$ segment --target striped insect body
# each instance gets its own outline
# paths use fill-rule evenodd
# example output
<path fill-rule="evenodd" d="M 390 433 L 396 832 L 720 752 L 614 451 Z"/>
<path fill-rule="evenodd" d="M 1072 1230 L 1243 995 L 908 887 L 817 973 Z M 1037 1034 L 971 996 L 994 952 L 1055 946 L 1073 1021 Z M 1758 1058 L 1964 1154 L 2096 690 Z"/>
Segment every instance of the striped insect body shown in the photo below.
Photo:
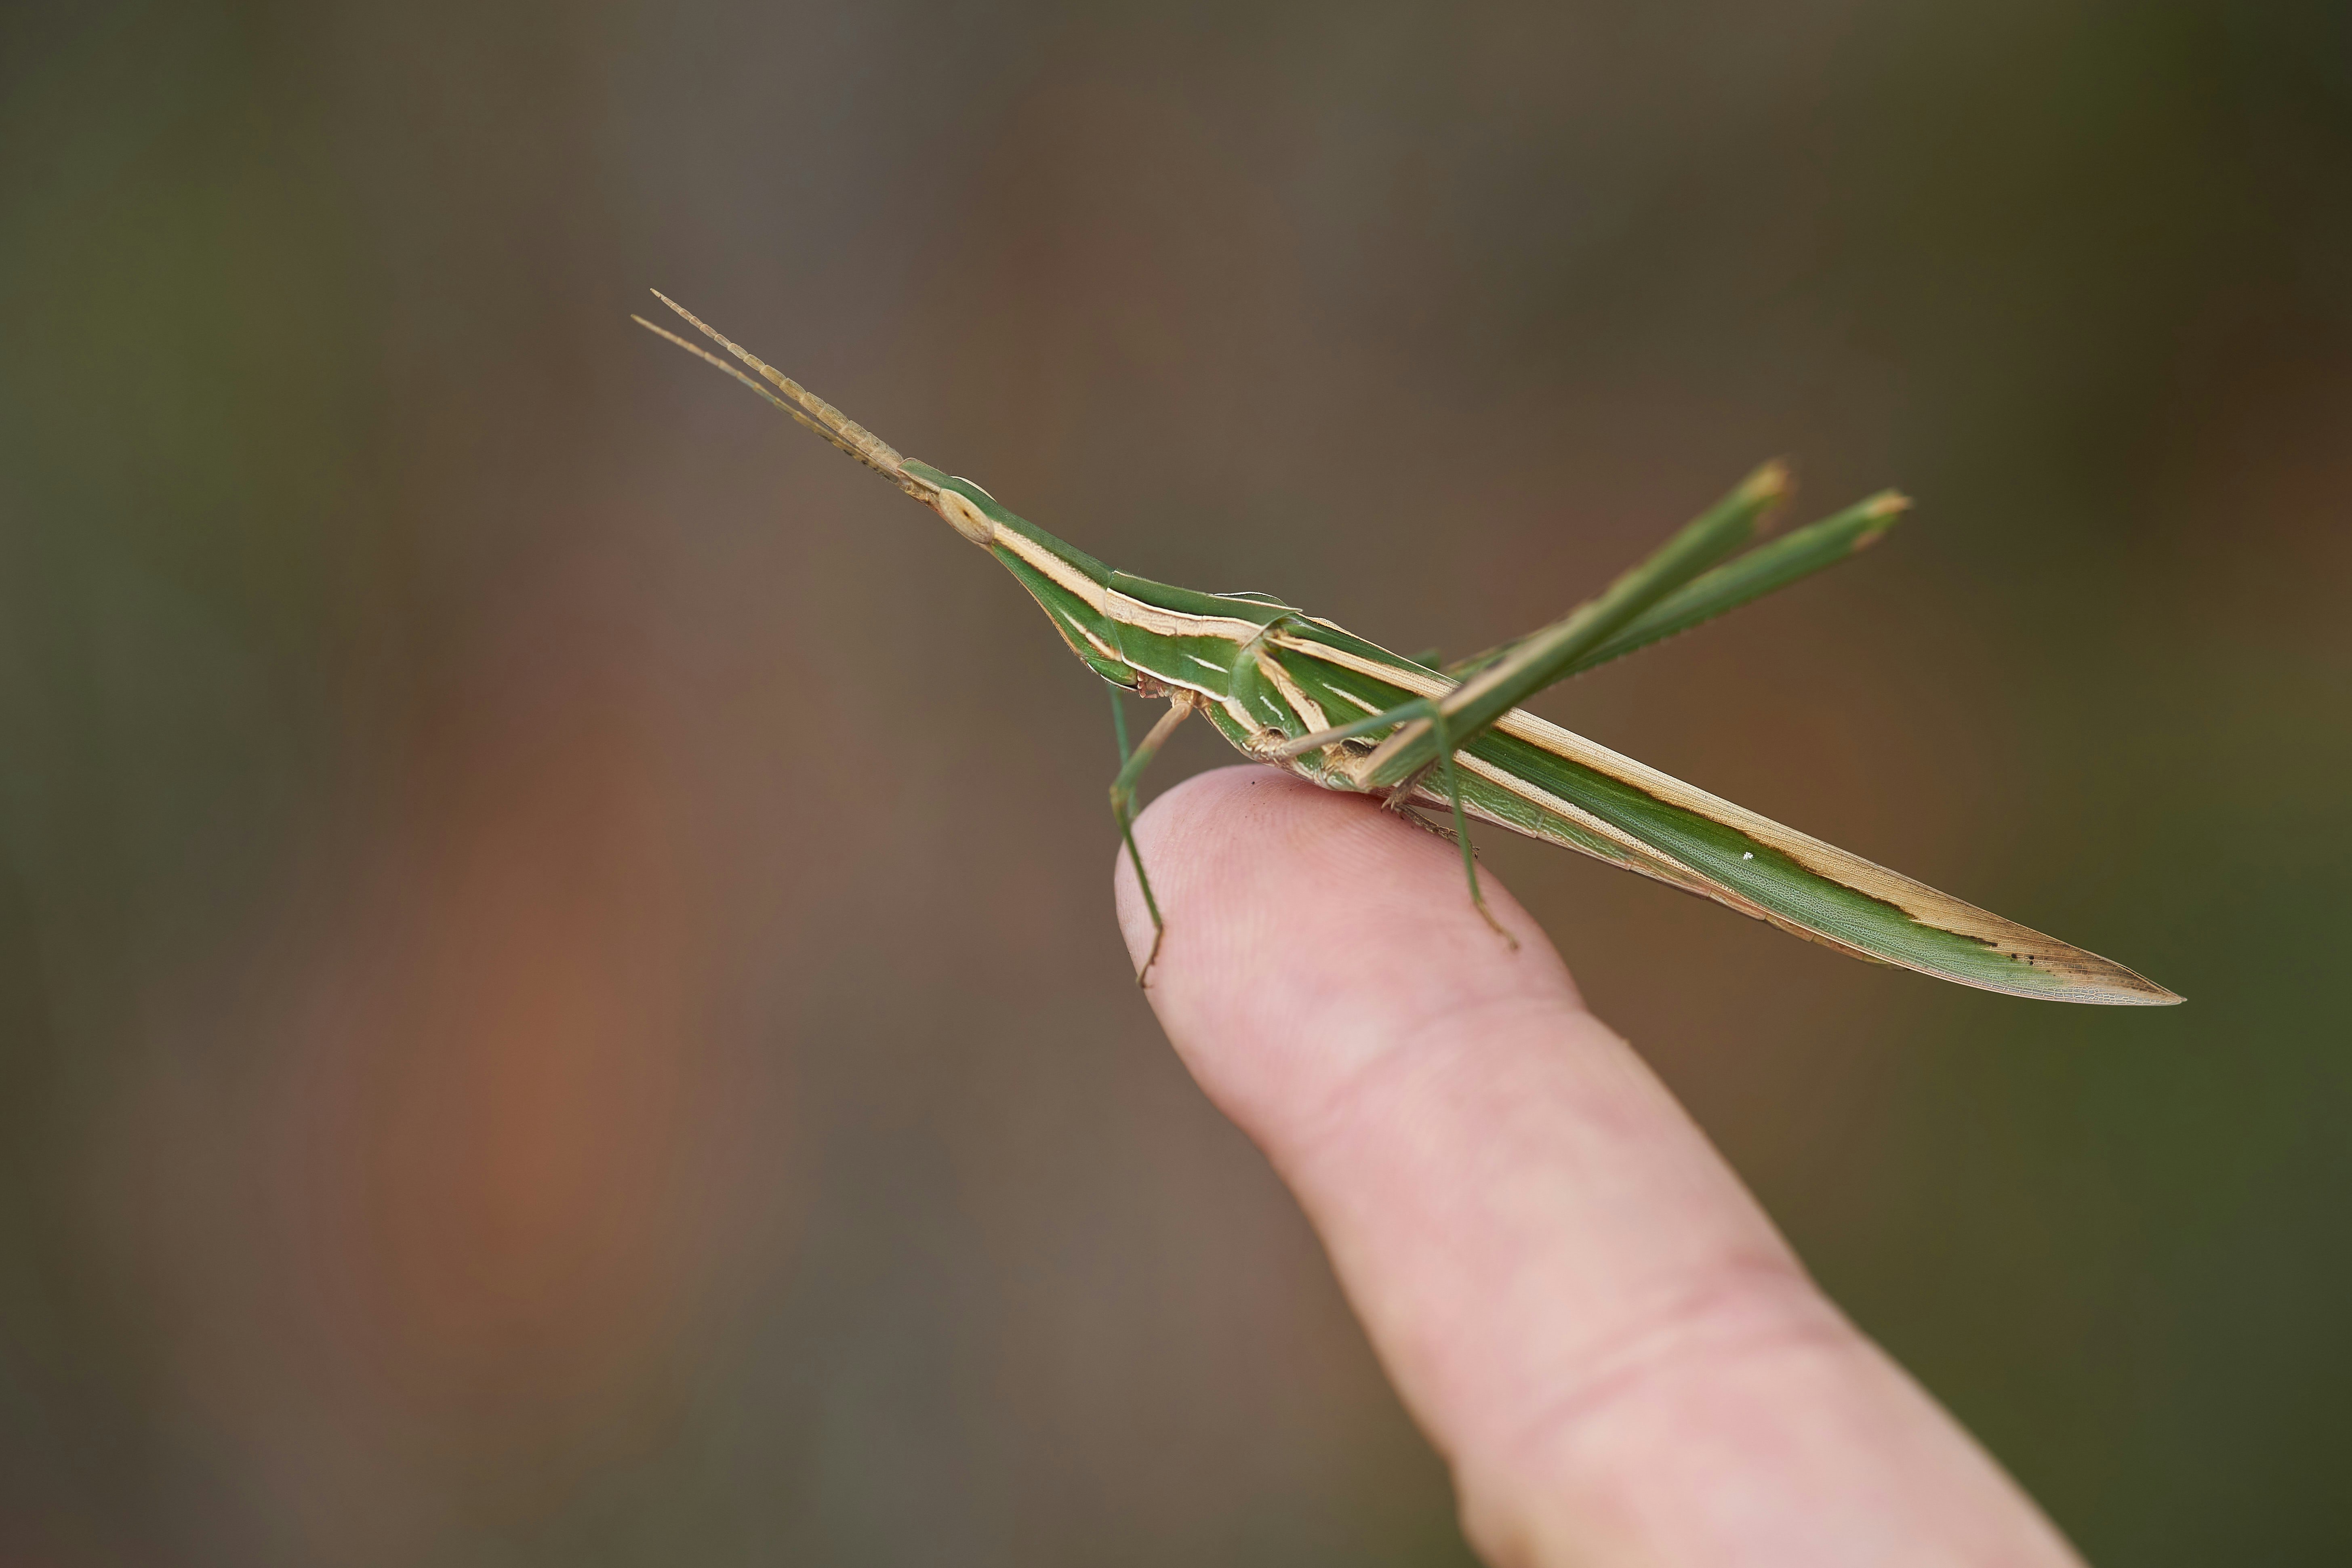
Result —
<path fill-rule="evenodd" d="M 1790 492 L 1786 470 L 1769 463 L 1639 564 L 1554 623 L 1444 668 L 1400 655 L 1264 591 L 1202 592 L 1118 571 L 1013 513 L 977 484 L 909 459 L 665 298 L 663 302 L 732 356 L 734 363 L 639 317 L 640 324 L 726 372 L 936 511 L 963 538 L 989 551 L 1036 601 L 1073 654 L 1109 685 L 1123 763 L 1108 799 L 1156 928 L 1166 927 L 1130 831 L 1135 784 L 1176 726 L 1198 711 L 1244 757 L 1283 768 L 1315 785 L 1451 814 L 1475 907 L 1486 915 L 1468 831 L 1473 820 L 1572 850 L 1701 896 L 1847 955 L 2013 996 L 2080 1002 L 2161 1006 L 2182 998 L 2116 963 L 2017 925 L 1692 787 L 1528 713 L 1517 705 L 1538 691 L 1691 627 L 1849 558 L 1884 535 L 1908 504 L 1890 491 L 1759 544 L 1759 527 Z M 1118 692 L 1169 702 L 1167 714 L 1129 747 Z"/>

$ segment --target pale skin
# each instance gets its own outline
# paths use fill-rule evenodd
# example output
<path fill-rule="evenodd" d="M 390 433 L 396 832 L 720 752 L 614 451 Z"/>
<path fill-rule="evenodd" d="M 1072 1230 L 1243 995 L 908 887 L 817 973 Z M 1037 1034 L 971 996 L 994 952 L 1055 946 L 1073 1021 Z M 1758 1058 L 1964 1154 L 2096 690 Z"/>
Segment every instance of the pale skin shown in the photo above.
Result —
<path fill-rule="evenodd" d="M 1500 944 L 1465 898 L 1455 850 L 1364 797 L 1323 791 L 1266 768 L 1234 768 L 1195 778 L 1156 801 L 1133 828 L 1171 931 L 1147 993 L 1177 1051 L 1210 1098 L 1263 1148 L 1315 1226 L 1390 1377 L 1453 1471 L 1469 1542 L 1495 1568 L 2079 1568 L 2080 1561 L 2028 1499 L 1945 1411 L 1821 1294 L 1751 1196 L 1638 1056 L 1583 1005 L 1571 977 L 1539 928 L 1494 879 L 1486 897 L 1517 949 Z M 1125 856 L 1116 877 L 1123 932 L 1139 966 L 1154 931 Z"/>

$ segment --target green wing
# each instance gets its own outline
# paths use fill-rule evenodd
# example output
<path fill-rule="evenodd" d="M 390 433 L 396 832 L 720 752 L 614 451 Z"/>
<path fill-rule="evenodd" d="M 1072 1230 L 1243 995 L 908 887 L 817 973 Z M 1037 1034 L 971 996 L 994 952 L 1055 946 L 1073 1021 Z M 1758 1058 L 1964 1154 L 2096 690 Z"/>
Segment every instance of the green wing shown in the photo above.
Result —
<path fill-rule="evenodd" d="M 1513 709 L 1459 749 L 1465 806 L 1473 815 L 1537 839 L 1570 848 L 1692 892 L 1836 950 L 1986 989 L 2053 1000 L 2133 1005 L 2168 1005 L 2182 998 L 2115 962 L 2018 925 L 1677 780 L 1523 710 Z M 1290 679 L 1332 715 L 1382 712 L 1416 697 L 1444 696 L 1454 684 L 1333 627 L 1285 627 L 1268 641 Z M 1442 806 L 1444 798 L 1423 786 L 1416 800 Z"/>

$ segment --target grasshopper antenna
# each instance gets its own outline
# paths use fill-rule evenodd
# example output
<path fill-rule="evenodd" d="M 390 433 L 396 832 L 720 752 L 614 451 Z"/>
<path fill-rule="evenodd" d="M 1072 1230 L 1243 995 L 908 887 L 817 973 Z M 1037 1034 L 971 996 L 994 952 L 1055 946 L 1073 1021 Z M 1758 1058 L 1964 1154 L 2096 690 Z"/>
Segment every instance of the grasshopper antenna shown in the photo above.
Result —
<path fill-rule="evenodd" d="M 905 492 L 928 504 L 936 504 L 939 487 L 906 469 L 904 457 L 887 444 L 788 377 L 779 372 L 656 289 L 651 291 L 657 299 L 785 395 L 780 396 L 728 361 L 646 319 L 633 314 L 631 319 L 648 330 L 720 370 L 789 413 L 795 421 L 816 432 L 834 446 L 895 482 Z"/>

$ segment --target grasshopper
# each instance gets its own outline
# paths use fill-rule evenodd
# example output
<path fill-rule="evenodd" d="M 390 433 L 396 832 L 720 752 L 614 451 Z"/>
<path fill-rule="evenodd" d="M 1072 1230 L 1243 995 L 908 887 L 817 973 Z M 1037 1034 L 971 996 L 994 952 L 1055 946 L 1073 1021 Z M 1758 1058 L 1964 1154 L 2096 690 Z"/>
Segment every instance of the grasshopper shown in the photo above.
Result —
<path fill-rule="evenodd" d="M 758 376 L 639 316 L 637 323 L 723 371 L 935 511 L 965 539 L 989 551 L 1033 596 L 1078 660 L 1108 684 L 1122 763 L 1109 802 L 1155 928 L 1154 946 L 1137 978 L 1147 985 L 1167 928 L 1131 832 L 1133 795 L 1144 770 L 1179 724 L 1202 712 L 1241 753 L 1328 789 L 1383 796 L 1391 808 L 1449 812 L 1475 909 L 1508 942 L 1483 899 L 1468 825 L 1471 819 L 1568 848 L 1713 901 L 1850 956 L 2012 996 L 2084 1003 L 2166 1006 L 2184 999 L 2119 964 L 2026 928 L 1700 790 L 1524 711 L 1515 705 L 1558 682 L 1681 632 L 1849 557 L 1881 537 L 1909 504 L 1892 491 L 1746 549 L 1790 486 L 1785 468 L 1769 463 L 1603 591 L 1552 624 L 1448 666 L 1402 656 L 1267 593 L 1193 591 L 1114 570 L 1006 509 L 981 486 L 901 454 L 656 290 L 664 304 Z M 1170 703 L 1140 744 L 1129 746 L 1121 693 Z"/>

